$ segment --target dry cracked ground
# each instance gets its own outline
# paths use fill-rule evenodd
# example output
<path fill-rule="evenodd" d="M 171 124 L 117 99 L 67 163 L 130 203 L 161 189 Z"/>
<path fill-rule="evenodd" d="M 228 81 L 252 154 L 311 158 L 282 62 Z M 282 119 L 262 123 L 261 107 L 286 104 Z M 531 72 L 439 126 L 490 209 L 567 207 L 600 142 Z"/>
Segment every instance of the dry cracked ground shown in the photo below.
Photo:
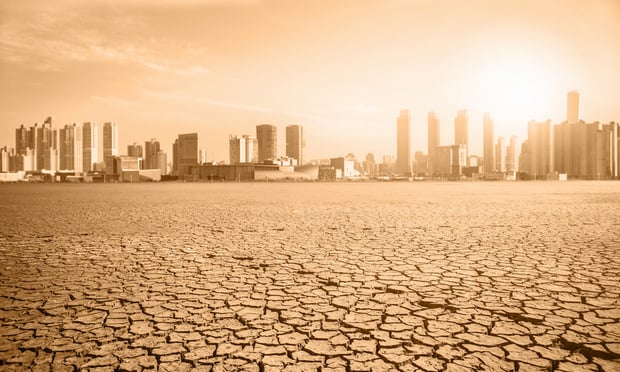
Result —
<path fill-rule="evenodd" d="M 619 371 L 620 361 L 620 183 L 608 182 L 531 183 L 156 184 L 128 185 L 0 185 L 0 370 L 67 371 L 215 370 L 430 371 L 506 370 Z"/>

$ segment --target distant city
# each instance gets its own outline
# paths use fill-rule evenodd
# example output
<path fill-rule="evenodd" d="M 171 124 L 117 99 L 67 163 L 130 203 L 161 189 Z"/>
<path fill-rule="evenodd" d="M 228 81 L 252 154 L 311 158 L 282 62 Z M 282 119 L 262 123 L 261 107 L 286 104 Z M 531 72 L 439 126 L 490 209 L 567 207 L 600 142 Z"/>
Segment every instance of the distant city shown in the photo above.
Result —
<path fill-rule="evenodd" d="M 433 112 L 428 113 L 428 153 L 418 152 L 411 155 L 411 111 L 407 109 L 401 111 L 396 120 L 396 156 L 384 156 L 379 163 L 371 152 L 361 162 L 351 154 L 342 157 L 306 161 L 303 156 L 304 142 L 303 126 L 299 125 L 286 126 L 286 147 L 284 157 L 277 149 L 278 127 L 268 124 L 256 125 L 256 135 L 229 135 L 229 162 L 207 162 L 205 150 L 198 148 L 198 133 L 179 134 L 173 145 L 172 161 L 168 163 L 168 154 L 161 149 L 160 142 L 153 138 L 145 141 L 143 146 L 135 142 L 127 147 L 126 155 L 119 150 L 119 125 L 112 122 L 103 123 L 103 158 L 99 159 L 99 126 L 92 122 L 68 125 L 55 129 L 52 117 L 48 117 L 41 126 L 37 123 L 28 128 L 23 125 L 15 129 L 15 147 L 0 147 L 0 182 L 130 182 L 172 180 L 193 181 L 235 181 L 306 180 L 314 181 L 351 180 L 505 180 L 561 180 L 576 179 L 603 180 L 618 179 L 619 152 L 620 140 L 618 123 L 587 123 L 579 119 L 579 93 L 573 90 L 567 94 L 567 113 L 565 121 L 554 125 L 548 120 L 542 122 L 532 121 L 528 122 L 528 138 L 519 144 L 516 136 L 495 138 L 493 117 L 487 112 L 483 117 L 483 156 L 469 153 L 468 110 L 459 110 L 454 120 L 454 145 L 440 146 L 440 121 Z"/>

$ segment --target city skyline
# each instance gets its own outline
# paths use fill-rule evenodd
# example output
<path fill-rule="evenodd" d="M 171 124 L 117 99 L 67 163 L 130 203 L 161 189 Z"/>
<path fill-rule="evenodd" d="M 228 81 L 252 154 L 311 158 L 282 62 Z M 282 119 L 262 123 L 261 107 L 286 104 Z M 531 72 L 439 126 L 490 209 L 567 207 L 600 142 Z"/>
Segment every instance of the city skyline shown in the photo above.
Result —
<path fill-rule="evenodd" d="M 565 92 L 577 89 L 581 94 L 580 120 L 608 122 L 620 118 L 620 73 L 613 63 L 620 58 L 620 5 L 613 1 L 584 2 L 574 1 L 514 1 L 498 2 L 478 0 L 464 4 L 455 1 L 309 2 L 294 5 L 276 1 L 193 2 L 148 4 L 139 1 L 80 4 L 70 0 L 48 5 L 28 1 L 0 6 L 3 21 L 0 28 L 0 76 L 6 88 L 0 97 L 0 144 L 11 144 L 10 128 L 39 121 L 42 115 L 51 115 L 59 123 L 114 121 L 123 127 L 120 148 L 144 140 L 141 135 L 145 128 L 162 142 L 163 150 L 170 153 L 176 133 L 200 131 L 200 148 L 206 148 L 209 160 L 219 161 L 228 159 L 228 135 L 247 132 L 260 122 L 283 126 L 298 123 L 306 128 L 305 159 L 335 156 L 340 147 L 362 159 L 369 152 L 394 156 L 393 113 L 408 107 L 411 111 L 412 152 L 428 152 L 426 141 L 427 113 L 433 111 L 441 122 L 441 146 L 453 143 L 453 132 L 449 124 L 460 109 L 469 112 L 469 154 L 482 154 L 483 112 L 492 114 L 497 136 L 526 138 L 528 120 L 560 122 L 566 119 Z M 277 148 L 285 149 L 285 136 L 279 136 Z"/>

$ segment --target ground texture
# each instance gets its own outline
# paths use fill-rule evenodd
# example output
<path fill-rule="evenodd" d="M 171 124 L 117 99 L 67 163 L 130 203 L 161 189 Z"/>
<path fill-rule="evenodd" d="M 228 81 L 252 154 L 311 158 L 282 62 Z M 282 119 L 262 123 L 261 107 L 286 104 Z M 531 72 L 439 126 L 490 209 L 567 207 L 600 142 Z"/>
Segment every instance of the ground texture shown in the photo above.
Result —
<path fill-rule="evenodd" d="M 568 183 L 428 183 L 60 185 L 0 185 L 0 370 L 70 371 L 211 370 L 435 371 L 502 370 L 620 371 L 620 182 L 572 182 Z"/>

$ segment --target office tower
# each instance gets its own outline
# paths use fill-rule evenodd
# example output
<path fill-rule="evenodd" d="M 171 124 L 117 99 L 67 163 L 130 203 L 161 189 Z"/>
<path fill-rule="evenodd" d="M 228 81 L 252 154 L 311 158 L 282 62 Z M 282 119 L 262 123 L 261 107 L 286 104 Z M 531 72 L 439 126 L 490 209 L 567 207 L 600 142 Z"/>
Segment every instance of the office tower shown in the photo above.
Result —
<path fill-rule="evenodd" d="M 286 127 L 286 156 L 297 160 L 297 164 L 301 165 L 303 162 L 303 155 L 302 155 L 304 143 L 303 142 L 303 127 L 298 125 L 291 125 Z"/>
<path fill-rule="evenodd" d="M 10 163 L 10 159 L 9 161 L 10 154 L 9 150 L 7 146 L 3 146 L 5 147 L 0 148 L 0 172 L 4 173 L 12 171 L 11 170 L 9 165 Z"/>
<path fill-rule="evenodd" d="M 207 150 L 205 149 L 199 149 L 199 153 L 198 162 L 199 164 L 203 164 L 207 163 Z"/>
<path fill-rule="evenodd" d="M 154 157 L 155 159 L 155 167 L 149 169 L 160 169 L 161 171 L 161 175 L 166 175 L 168 174 L 167 165 L 167 154 L 163 151 L 161 150 L 160 149 Z"/>
<path fill-rule="evenodd" d="M 468 144 L 469 146 L 468 135 L 468 114 L 467 110 L 460 110 L 457 114 L 455 121 L 455 140 L 454 144 L 460 144 L 465 146 L 466 158 L 469 154 Z"/>
<path fill-rule="evenodd" d="M 119 156 L 118 147 L 118 128 L 116 124 L 109 122 L 105 122 L 103 129 L 103 151 L 106 173 L 110 174 L 114 174 L 114 156 Z"/>
<path fill-rule="evenodd" d="M 277 129 L 275 126 L 267 124 L 263 124 L 256 127 L 256 135 L 258 143 L 258 162 L 261 163 L 266 160 L 273 159 L 277 158 Z"/>
<path fill-rule="evenodd" d="M 61 170 L 68 170 L 72 171 L 76 174 L 83 172 L 83 132 L 81 127 L 76 124 L 71 125 L 66 125 L 59 130 L 59 146 L 60 144 L 59 153 L 60 163 L 58 167 Z"/>
<path fill-rule="evenodd" d="M 401 110 L 400 114 L 397 119 L 397 147 L 396 170 L 396 174 L 407 176 L 411 176 L 411 160 L 410 137 L 410 123 L 411 119 L 410 114 L 410 110 Z"/>
<path fill-rule="evenodd" d="M 528 155 L 529 167 L 528 171 L 531 178 L 533 179 L 543 179 L 554 169 L 553 152 L 553 132 L 551 126 L 551 120 L 543 122 L 530 121 L 528 124 L 528 145 L 529 157 Z"/>
<path fill-rule="evenodd" d="M 494 157 L 496 162 L 495 165 L 495 171 L 500 172 L 506 172 L 506 154 L 504 138 L 500 136 L 497 141 L 497 143 L 495 146 L 495 152 Z"/>
<path fill-rule="evenodd" d="M 15 150 L 17 154 L 24 154 L 26 150 L 28 147 L 28 130 L 23 124 L 18 128 L 16 129 L 15 134 Z"/>
<path fill-rule="evenodd" d="M 518 171 L 519 167 L 518 161 L 517 136 L 512 135 L 510 141 L 506 149 L 506 172 L 514 172 Z"/>
<path fill-rule="evenodd" d="M 131 157 L 135 157 L 142 158 L 143 156 L 143 150 L 142 146 L 134 142 L 133 144 L 127 146 L 127 155 Z"/>
<path fill-rule="evenodd" d="M 483 142 L 484 173 L 491 173 L 497 170 L 496 165 L 496 161 L 495 156 L 496 152 L 494 146 L 494 124 L 492 119 L 489 113 L 484 113 L 483 124 L 484 131 Z"/>
<path fill-rule="evenodd" d="M 244 135 L 240 137 L 231 135 L 229 138 L 229 164 L 252 163 L 256 161 L 258 154 L 257 140 L 254 136 Z"/>
<path fill-rule="evenodd" d="M 145 141 L 144 150 L 144 169 L 155 169 L 159 168 L 157 165 L 157 155 L 160 150 L 160 144 L 154 137 L 149 141 Z"/>
<path fill-rule="evenodd" d="M 85 122 L 82 127 L 83 153 L 83 171 L 88 172 L 93 171 L 93 164 L 98 162 L 98 127 L 95 123 L 89 122 Z"/>
<path fill-rule="evenodd" d="M 176 166 L 175 170 L 177 175 L 182 178 L 190 174 L 190 167 L 193 166 L 198 165 L 198 133 L 191 133 L 189 134 L 179 134 L 178 137 L 173 146 L 174 152 L 173 157 L 173 162 Z"/>
<path fill-rule="evenodd" d="M 579 121 L 579 93 L 576 91 L 570 91 L 567 95 L 567 120 L 569 124 L 576 123 Z"/>
<path fill-rule="evenodd" d="M 440 123 L 434 112 L 428 112 L 428 153 L 429 157 L 428 161 L 430 169 L 430 174 L 435 174 L 436 164 L 436 153 L 437 149 L 440 145 Z"/>

